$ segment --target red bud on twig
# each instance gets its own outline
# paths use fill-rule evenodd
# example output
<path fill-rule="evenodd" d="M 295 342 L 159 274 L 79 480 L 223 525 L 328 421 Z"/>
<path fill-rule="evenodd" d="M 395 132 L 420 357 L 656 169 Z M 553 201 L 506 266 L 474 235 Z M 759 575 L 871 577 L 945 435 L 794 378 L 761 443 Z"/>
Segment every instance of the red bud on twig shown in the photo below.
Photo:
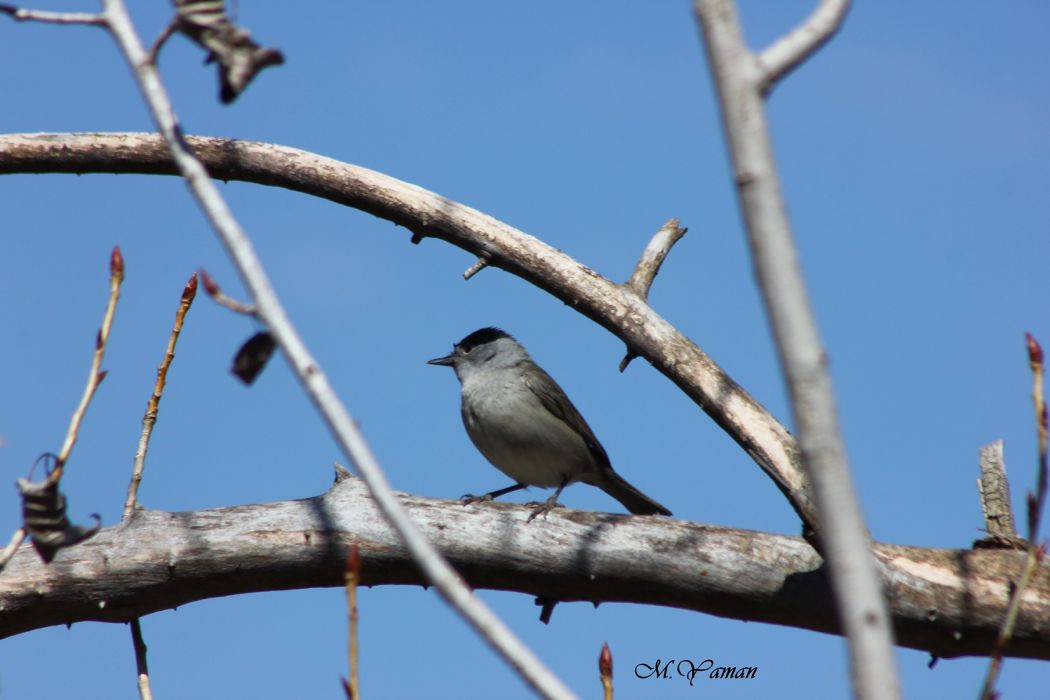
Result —
<path fill-rule="evenodd" d="M 1037 534 L 1035 531 L 1036 524 L 1038 521 L 1038 500 L 1034 492 L 1028 491 L 1026 495 L 1027 517 L 1028 528 L 1030 535 L 1034 538 Z"/>
<path fill-rule="evenodd" d="M 182 296 L 182 302 L 192 301 L 195 297 L 198 286 L 198 278 L 197 273 L 193 273 L 185 286 Z"/>
<path fill-rule="evenodd" d="M 613 694 L 612 674 L 613 672 L 611 651 L 607 643 L 604 643 L 599 657 L 599 667 L 601 682 L 603 689 L 603 696 L 605 700 L 612 700 Z"/>
<path fill-rule="evenodd" d="M 599 670 L 603 677 L 611 677 L 613 672 L 613 664 L 611 651 L 607 643 L 604 643 L 599 658 Z"/>
<path fill-rule="evenodd" d="M 1042 349 L 1040 345 L 1031 334 L 1026 332 L 1025 334 L 1027 347 L 1030 360 L 1033 366 L 1037 365 L 1042 366 L 1044 361 Z"/>
<path fill-rule="evenodd" d="M 214 297 L 222 292 L 220 288 L 213 278 L 203 269 L 200 272 L 200 277 L 205 289 L 209 296 Z"/>
<path fill-rule="evenodd" d="M 118 281 L 123 280 L 124 274 L 124 261 L 119 246 L 114 246 L 111 256 L 110 265 L 110 271 L 112 276 L 118 279 Z"/>

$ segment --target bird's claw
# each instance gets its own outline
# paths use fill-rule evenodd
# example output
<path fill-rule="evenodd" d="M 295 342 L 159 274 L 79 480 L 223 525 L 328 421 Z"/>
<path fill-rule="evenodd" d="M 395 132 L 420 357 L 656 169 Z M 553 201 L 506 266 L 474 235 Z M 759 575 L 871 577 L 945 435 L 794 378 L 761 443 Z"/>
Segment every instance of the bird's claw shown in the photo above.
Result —
<path fill-rule="evenodd" d="M 489 502 L 493 500 L 493 496 L 490 494 L 486 494 L 478 496 L 471 494 L 465 494 L 459 498 L 461 504 L 466 505 Z"/>
<path fill-rule="evenodd" d="M 526 505 L 533 506 L 533 510 L 527 519 L 527 523 L 532 521 L 536 518 L 541 515 L 546 519 L 547 514 L 555 508 L 561 506 L 556 500 L 557 493 L 543 502 L 532 502 Z"/>

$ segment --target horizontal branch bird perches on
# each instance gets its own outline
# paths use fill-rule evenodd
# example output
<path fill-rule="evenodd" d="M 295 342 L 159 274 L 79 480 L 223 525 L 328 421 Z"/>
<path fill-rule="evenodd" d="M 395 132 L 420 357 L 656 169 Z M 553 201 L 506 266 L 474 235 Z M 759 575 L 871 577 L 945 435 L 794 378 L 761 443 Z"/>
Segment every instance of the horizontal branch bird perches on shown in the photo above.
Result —
<path fill-rule="evenodd" d="M 346 556 L 352 543 L 359 544 L 362 560 L 361 585 L 403 584 L 421 585 L 425 582 L 392 529 L 380 518 L 362 482 L 349 477 L 316 498 L 177 513 L 141 510 L 129 522 L 107 528 L 77 548 L 62 551 L 49 566 L 42 564 L 28 545 L 23 545 L 0 578 L 0 638 L 52 625 L 94 620 L 117 622 L 216 596 L 271 590 L 343 585 Z M 738 619 L 774 623 L 830 633 L 839 632 L 820 556 L 800 538 L 718 527 L 655 517 L 613 515 L 558 508 L 545 519 L 526 524 L 529 506 L 492 503 L 475 506 L 402 494 L 400 498 L 428 537 L 473 587 L 515 591 L 550 600 L 657 604 Z M 1024 553 L 1004 549 L 950 550 L 875 544 L 898 644 L 945 657 L 988 654 L 1006 609 L 1009 585 L 1024 564 Z M 1027 591 L 1007 656 L 1050 659 L 1050 571 L 1040 570 Z"/>

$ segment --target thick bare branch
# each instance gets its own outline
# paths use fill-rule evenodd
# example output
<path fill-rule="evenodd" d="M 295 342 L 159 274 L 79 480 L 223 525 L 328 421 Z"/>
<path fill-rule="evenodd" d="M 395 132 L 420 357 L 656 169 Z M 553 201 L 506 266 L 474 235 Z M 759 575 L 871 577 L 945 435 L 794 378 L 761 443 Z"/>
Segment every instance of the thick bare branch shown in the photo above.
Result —
<path fill-rule="evenodd" d="M 347 553 L 354 542 L 361 548 L 361 585 L 426 584 L 396 533 L 384 521 L 360 480 L 348 477 L 318 498 L 180 513 L 139 511 L 130 521 L 105 529 L 89 542 L 61 552 L 49 566 L 43 565 L 28 546 L 23 546 L 0 578 L 0 638 L 47 626 L 90 620 L 121 621 L 209 597 L 261 591 L 344 585 Z M 802 539 L 652 517 L 636 517 L 557 509 L 543 523 L 524 524 L 531 510 L 522 504 L 474 504 L 401 495 L 412 518 L 474 587 L 522 592 L 549 600 L 653 604 L 832 633 L 839 631 L 822 560 Z M 1010 583 L 1021 571 L 1025 554 L 1010 550 L 951 550 L 877 545 L 899 643 L 944 657 L 987 654 L 1006 610 Z M 1029 586 L 1007 654 L 1050 660 L 1050 566 L 1043 565 Z"/>
<path fill-rule="evenodd" d="M 836 605 L 847 633 L 853 690 L 861 700 L 894 699 L 901 696 L 893 648 L 893 632 L 848 464 L 825 353 L 808 296 L 775 163 L 763 100 L 766 85 L 760 66 L 746 46 L 733 0 L 695 0 L 695 8 L 716 89 L 753 262 L 789 393 L 803 461 L 823 527 L 816 529 L 822 553 L 828 560 Z M 803 39 L 801 46 L 817 45 Z"/>
<path fill-rule="evenodd" d="M 325 198 L 400 224 L 416 235 L 443 239 L 535 284 L 609 330 L 676 384 L 721 426 L 770 476 L 804 523 L 816 530 L 817 516 L 802 470 L 796 442 L 784 426 L 719 367 L 709 356 L 635 295 L 545 243 L 476 210 L 416 186 L 370 170 L 297 149 L 261 143 L 202 137 L 185 137 L 213 177 L 281 187 Z M 95 134 L 16 134 L 0 136 L 0 174 L 46 172 L 176 174 L 163 140 L 152 134 L 131 133 Z"/>

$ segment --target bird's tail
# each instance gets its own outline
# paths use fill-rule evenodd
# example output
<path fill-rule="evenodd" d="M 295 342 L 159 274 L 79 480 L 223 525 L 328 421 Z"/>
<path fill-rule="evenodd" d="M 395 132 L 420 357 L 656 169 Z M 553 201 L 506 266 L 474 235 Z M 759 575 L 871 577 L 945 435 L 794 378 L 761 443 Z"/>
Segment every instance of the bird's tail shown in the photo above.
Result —
<path fill-rule="evenodd" d="M 611 468 L 603 471 L 603 478 L 594 484 L 618 501 L 632 514 L 645 515 L 658 514 L 668 516 L 673 515 L 669 510 L 644 494 L 624 479 Z"/>

